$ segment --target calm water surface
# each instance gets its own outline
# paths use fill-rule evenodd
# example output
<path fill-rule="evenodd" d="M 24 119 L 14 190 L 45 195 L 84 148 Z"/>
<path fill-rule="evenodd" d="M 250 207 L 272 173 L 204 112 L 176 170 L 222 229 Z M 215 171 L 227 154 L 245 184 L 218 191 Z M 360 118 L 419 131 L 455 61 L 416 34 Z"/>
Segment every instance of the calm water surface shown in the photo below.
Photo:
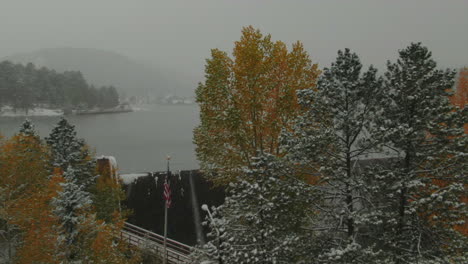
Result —
<path fill-rule="evenodd" d="M 171 167 L 176 170 L 183 169 L 197 169 L 198 165 L 194 152 L 194 146 L 192 142 L 192 130 L 199 122 L 198 105 L 151 105 L 144 110 L 128 113 L 95 115 L 73 116 L 66 117 L 76 128 L 79 137 L 84 139 L 95 150 L 97 155 L 110 155 L 116 157 L 120 171 L 124 173 L 165 170 L 166 166 L 165 156 L 171 155 Z M 18 131 L 19 127 L 25 118 L 21 117 L 0 117 L 0 133 L 7 137 L 12 135 Z M 42 137 L 47 136 L 58 121 L 60 117 L 29 117 L 34 123 L 38 131 Z"/>

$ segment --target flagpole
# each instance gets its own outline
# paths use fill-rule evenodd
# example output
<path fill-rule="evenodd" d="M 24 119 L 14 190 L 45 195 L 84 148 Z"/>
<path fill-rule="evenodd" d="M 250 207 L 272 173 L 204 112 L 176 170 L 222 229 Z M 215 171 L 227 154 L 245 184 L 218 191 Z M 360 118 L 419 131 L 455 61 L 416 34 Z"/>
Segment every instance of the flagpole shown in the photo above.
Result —
<path fill-rule="evenodd" d="M 167 264 L 167 231 L 168 213 L 168 205 L 167 207 L 168 202 L 166 199 L 164 204 L 165 212 L 164 231 L 164 247 L 163 264 Z M 170 156 L 167 156 L 167 166 L 166 183 L 168 182 L 169 178 L 170 167 L 169 166 Z"/>
<path fill-rule="evenodd" d="M 167 213 L 167 207 L 165 204 L 165 215 L 164 232 L 164 253 L 163 264 L 167 264 L 167 247 L 166 243 L 167 239 L 167 222 L 168 218 Z"/>

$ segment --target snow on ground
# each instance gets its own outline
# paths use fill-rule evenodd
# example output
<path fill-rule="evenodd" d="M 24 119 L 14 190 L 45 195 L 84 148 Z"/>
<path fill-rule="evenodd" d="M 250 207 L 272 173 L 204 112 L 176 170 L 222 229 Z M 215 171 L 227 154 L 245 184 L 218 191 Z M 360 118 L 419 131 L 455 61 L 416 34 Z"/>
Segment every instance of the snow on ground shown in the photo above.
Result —
<path fill-rule="evenodd" d="M 130 105 L 131 109 L 136 112 L 146 111 L 150 111 L 151 109 L 151 105 L 143 104 L 132 104 L 134 105 Z"/>
<path fill-rule="evenodd" d="M 121 174 L 119 175 L 122 180 L 122 182 L 126 185 L 128 185 L 132 183 L 138 179 L 139 177 L 143 177 L 148 176 L 148 173 L 133 173 L 131 174 Z"/>
<path fill-rule="evenodd" d="M 63 111 L 59 110 L 50 109 L 44 108 L 38 108 L 32 109 L 27 112 L 22 110 L 17 110 L 15 114 L 15 112 L 12 108 L 8 106 L 5 106 L 0 108 L 0 117 L 12 117 L 33 116 L 59 116 L 63 115 Z"/>

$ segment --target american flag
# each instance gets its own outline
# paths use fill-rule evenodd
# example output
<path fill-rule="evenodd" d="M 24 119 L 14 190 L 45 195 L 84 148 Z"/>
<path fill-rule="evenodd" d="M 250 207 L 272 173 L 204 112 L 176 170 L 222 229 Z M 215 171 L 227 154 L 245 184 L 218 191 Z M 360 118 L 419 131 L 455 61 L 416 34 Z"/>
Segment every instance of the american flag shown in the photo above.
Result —
<path fill-rule="evenodd" d="M 164 184 L 164 194 L 163 192 L 164 199 L 166 202 L 166 207 L 169 208 L 170 208 L 171 204 L 171 191 L 169 183 L 168 184 L 167 179 Z"/>
<path fill-rule="evenodd" d="M 169 181 L 170 174 L 169 162 L 171 158 L 170 156 L 167 156 L 167 172 L 165 180 L 164 187 L 163 197 L 166 202 L 166 208 L 170 208 L 171 204 L 171 191 Z"/>

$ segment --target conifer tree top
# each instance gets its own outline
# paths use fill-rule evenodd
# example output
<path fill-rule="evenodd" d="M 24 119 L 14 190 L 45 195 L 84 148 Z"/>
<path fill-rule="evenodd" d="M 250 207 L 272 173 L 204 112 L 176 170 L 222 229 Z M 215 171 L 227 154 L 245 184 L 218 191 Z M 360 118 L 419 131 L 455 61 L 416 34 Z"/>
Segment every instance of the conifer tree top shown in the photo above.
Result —
<path fill-rule="evenodd" d="M 25 119 L 25 120 L 22 124 L 20 129 L 19 134 L 21 134 L 25 136 L 30 136 L 37 137 L 37 133 L 34 125 L 30 119 Z"/>
<path fill-rule="evenodd" d="M 63 116 L 54 128 L 53 128 L 51 133 L 50 136 L 46 138 L 46 142 L 50 145 L 53 145 L 58 139 L 62 139 L 63 140 L 67 139 L 71 141 L 77 140 L 76 135 L 75 126 L 70 124 Z"/>
<path fill-rule="evenodd" d="M 50 146 L 52 154 L 53 160 L 53 166 L 60 167 L 65 171 L 70 164 L 77 170 L 77 165 L 83 162 L 88 154 L 89 154 L 86 149 L 84 140 L 77 138 L 75 126 L 70 124 L 65 118 L 61 118 L 57 125 L 53 129 L 49 137 L 46 138 L 46 143 Z"/>

